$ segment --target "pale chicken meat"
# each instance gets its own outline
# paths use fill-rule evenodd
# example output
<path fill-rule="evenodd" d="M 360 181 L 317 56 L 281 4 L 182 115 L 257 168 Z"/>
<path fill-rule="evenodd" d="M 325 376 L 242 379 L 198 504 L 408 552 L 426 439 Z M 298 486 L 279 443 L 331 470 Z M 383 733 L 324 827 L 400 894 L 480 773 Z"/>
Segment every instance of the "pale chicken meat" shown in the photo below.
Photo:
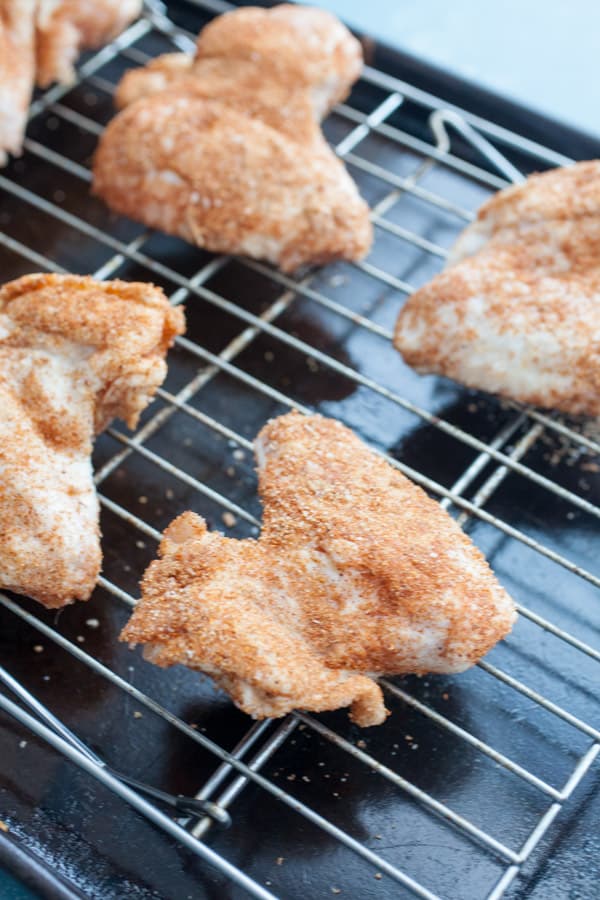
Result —
<path fill-rule="evenodd" d="M 530 177 L 524 184 L 503 190 L 482 207 L 475 222 L 463 232 L 451 253 L 447 269 L 410 297 L 399 316 L 393 341 L 407 363 L 421 372 L 442 374 L 468 385 L 520 401 L 573 414 L 600 416 L 600 161 L 590 161 Z"/>
<path fill-rule="evenodd" d="M 372 238 L 369 211 L 350 176 L 324 140 L 319 123 L 334 103 L 345 96 L 363 67 L 360 45 L 336 18 L 321 10 L 284 5 L 268 10 L 249 8 L 228 13 L 212 21 L 199 35 L 195 58 L 171 53 L 125 75 L 116 92 L 116 103 L 122 110 L 103 133 L 94 162 L 94 190 L 115 210 L 216 252 L 231 252 L 268 260 L 288 272 L 306 263 L 320 263 L 339 258 L 358 259 L 367 254 Z"/>
<path fill-rule="evenodd" d="M 100 283 L 86 276 L 29 275 L 0 287 L 0 513 L 0 587 L 31 596 L 49 607 L 58 607 L 74 600 L 87 600 L 96 583 L 101 562 L 98 508 L 90 457 L 94 435 L 103 430 L 114 417 L 122 417 L 132 428 L 166 374 L 165 352 L 184 325 L 182 310 L 171 308 L 161 290 L 152 285 L 117 281 Z"/>
<path fill-rule="evenodd" d="M 0 0 L 0 165 L 5 164 L 8 153 L 17 154 L 21 152 L 28 111 L 34 86 L 46 87 L 55 81 L 67 83 L 74 79 L 74 65 L 80 50 L 99 47 L 114 37 L 139 14 L 143 0 Z"/>
<path fill-rule="evenodd" d="M 297 708 L 321 711 L 350 706 L 352 719 L 363 727 L 382 723 L 387 715 L 382 693 L 374 678 L 383 673 L 459 672 L 472 665 L 509 632 L 516 616 L 513 602 L 498 583 L 482 555 L 443 509 L 340 423 L 321 417 L 292 413 L 269 422 L 255 441 L 260 491 L 264 512 L 261 538 L 236 541 L 208 531 L 205 522 L 195 513 L 184 513 L 166 529 L 157 560 L 149 566 L 142 583 L 142 597 L 121 636 L 123 640 L 145 645 L 145 657 L 161 666 L 180 663 L 211 675 L 241 709 L 257 718 L 282 715 Z"/>

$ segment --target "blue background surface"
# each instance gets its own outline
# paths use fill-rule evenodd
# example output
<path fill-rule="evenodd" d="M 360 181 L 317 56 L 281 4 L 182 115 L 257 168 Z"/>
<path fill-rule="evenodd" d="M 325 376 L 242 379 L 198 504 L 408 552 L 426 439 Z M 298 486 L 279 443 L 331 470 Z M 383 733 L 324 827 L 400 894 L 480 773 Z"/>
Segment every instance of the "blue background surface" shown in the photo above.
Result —
<path fill-rule="evenodd" d="M 16 880 L 10 875 L 0 870 L 0 896 L 1 900 L 35 900 L 39 896 L 33 893 L 20 882 Z"/>
<path fill-rule="evenodd" d="M 311 1 L 334 12 L 354 27 L 399 48 L 537 110 L 593 134 L 600 135 L 600 2 L 594 0 L 511 0 L 483 4 L 477 0 L 322 0 Z M 36 896 L 9 875 L 0 873 L 0 900 L 30 900 Z"/>
<path fill-rule="evenodd" d="M 600 135 L 600 2 L 593 0 L 510 0 L 483 3 L 477 0 L 332 0 L 312 0 L 317 4 L 334 12 L 356 28 L 523 104 L 595 135 Z"/>

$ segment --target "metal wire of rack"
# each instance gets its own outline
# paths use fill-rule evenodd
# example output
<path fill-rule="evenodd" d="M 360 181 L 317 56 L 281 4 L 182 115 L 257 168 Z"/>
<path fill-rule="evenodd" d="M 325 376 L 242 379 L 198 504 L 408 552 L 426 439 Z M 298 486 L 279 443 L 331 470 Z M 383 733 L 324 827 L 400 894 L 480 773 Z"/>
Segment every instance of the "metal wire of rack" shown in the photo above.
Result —
<path fill-rule="evenodd" d="M 176 351 L 200 367 L 173 388 L 165 386 L 133 436 L 114 426 L 108 430 L 112 451 L 104 454 L 95 476 L 103 510 L 123 523 L 133 541 L 159 541 L 161 529 L 105 492 L 103 487 L 130 459 L 156 467 L 157 476 L 175 479 L 213 508 L 232 515 L 237 522 L 254 532 L 261 525 L 255 512 L 153 447 L 152 440 L 177 415 L 247 453 L 253 451 L 241 414 L 237 425 L 227 424 L 195 403 L 219 378 L 226 378 L 244 398 L 251 394 L 278 408 L 311 411 L 286 384 L 275 385 L 248 370 L 239 362 L 256 342 L 267 339 L 282 352 L 302 354 L 311 369 L 343 378 L 355 389 L 390 405 L 465 449 L 465 464 L 450 483 L 444 483 L 375 441 L 390 463 L 430 492 L 469 530 L 482 522 L 511 545 L 522 545 L 548 565 L 555 565 L 593 587 L 600 587 L 600 577 L 552 542 L 537 539 L 535 529 L 520 528 L 488 508 L 511 477 L 594 522 L 600 517 L 600 507 L 575 489 L 563 485 L 528 461 L 547 435 L 587 454 L 600 454 L 598 440 L 558 417 L 511 403 L 504 406 L 502 421 L 487 435 L 481 437 L 404 394 L 281 323 L 300 301 L 306 301 L 330 320 L 385 343 L 391 338 L 390 319 L 378 318 L 376 305 L 358 312 L 343 296 L 334 300 L 321 273 L 313 272 L 297 280 L 252 260 L 236 261 L 239 271 L 269 284 L 274 298 L 259 311 L 237 303 L 213 286 L 231 262 L 228 258 L 203 256 L 201 266 L 190 272 L 191 248 L 184 266 L 162 261 L 152 250 L 152 232 L 121 235 L 86 218 L 86 209 L 68 210 L 61 201 L 3 174 L 0 178 L 0 192 L 14 203 L 101 248 L 104 258 L 93 274 L 98 278 L 117 276 L 129 264 L 172 286 L 171 303 L 203 304 L 236 323 L 232 335 L 217 353 L 195 327 L 177 341 Z M 572 712 L 567 692 L 564 705 L 497 664 L 482 660 L 473 674 L 492 692 L 503 688 L 580 736 L 569 747 L 568 769 L 558 783 L 442 712 L 401 680 L 381 679 L 385 694 L 501 768 L 515 791 L 527 784 L 542 802 L 526 832 L 510 843 L 476 821 L 476 816 L 460 812 L 393 766 L 368 752 L 365 742 L 330 726 L 325 718 L 299 712 L 279 722 L 253 723 L 230 751 L 171 711 L 45 620 L 4 594 L 2 607 L 208 753 L 217 766 L 196 794 L 236 816 L 236 803 L 251 786 L 347 849 L 387 883 L 429 900 L 442 896 L 424 871 L 402 866 L 275 781 L 267 766 L 302 728 L 330 744 L 338 755 L 373 773 L 467 841 L 472 851 L 493 858 L 496 872 L 480 896 L 496 900 L 509 889 L 600 754 L 600 734 L 588 710 Z M 478 150 L 521 154 L 537 167 L 566 163 L 564 157 L 456 108 L 433 143 L 403 127 L 404 108 L 417 109 L 429 119 L 447 108 L 444 102 L 386 73 L 367 67 L 362 82 L 378 94 L 368 110 L 341 103 L 333 112 L 344 132 L 334 147 L 358 177 L 375 180 L 381 189 L 371 209 L 378 242 L 383 239 L 438 267 L 448 251 L 427 230 L 413 231 L 395 211 L 407 197 L 427 215 L 438 212 L 453 219 L 456 231 L 473 217 L 460 192 L 476 186 L 478 196 L 506 185 L 506 180 L 460 150 L 454 150 L 448 124 L 459 121 Z M 195 822 L 175 820 L 116 778 L 64 732 L 56 729 L 29 689 L 16 686 L 4 668 L 1 679 L 20 703 L 0 693 L 0 709 L 99 781 L 179 843 L 255 897 L 274 897 L 268 886 L 207 844 L 215 824 L 209 816 Z M 189 42 L 193 35 L 172 26 L 153 4 L 139 21 L 80 67 L 76 86 L 50 88 L 32 105 L 32 119 L 64 123 L 95 139 L 103 124 L 67 100 L 75 92 L 90 89 L 111 96 L 117 75 L 105 73 L 112 63 L 144 64 L 160 41 Z M 581 637 L 591 629 L 568 628 L 520 600 L 517 609 L 537 635 L 548 635 L 594 665 L 600 662 L 600 650 Z M 347 268 L 380 288 L 391 289 L 397 304 L 414 288 L 405 274 L 398 274 L 394 249 Z M 58 186 L 62 176 L 87 184 L 91 179 L 89 167 L 32 135 L 24 142 L 27 156 L 53 169 Z M 0 232 L 0 246 L 15 259 L 43 270 L 65 271 L 66 263 L 16 236 Z M 375 137 L 412 162 L 408 172 L 362 149 Z M 104 575 L 99 587 L 128 608 L 135 602 L 128 584 Z M 437 170 L 451 173 L 460 187 L 458 199 L 435 190 Z M 213 1 L 194 4 L 206 12 L 222 12 L 228 5 Z"/>

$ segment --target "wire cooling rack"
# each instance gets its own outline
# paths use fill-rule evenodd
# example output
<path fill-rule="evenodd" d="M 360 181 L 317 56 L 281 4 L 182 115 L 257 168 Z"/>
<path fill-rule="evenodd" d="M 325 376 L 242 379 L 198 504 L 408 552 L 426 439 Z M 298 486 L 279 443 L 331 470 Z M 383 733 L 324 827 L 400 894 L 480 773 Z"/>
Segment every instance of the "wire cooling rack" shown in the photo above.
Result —
<path fill-rule="evenodd" d="M 4 281 L 32 270 L 92 272 L 98 278 L 150 279 L 164 286 L 173 304 L 186 303 L 189 330 L 170 354 L 169 378 L 133 435 L 116 425 L 98 440 L 94 460 L 102 508 L 104 572 L 93 600 L 65 610 L 59 618 L 20 598 L 0 596 L 2 680 L 0 738 L 7 779 L 0 812 L 12 837 L 90 896 L 316 896 L 497 898 L 526 884 L 561 831 L 559 814 L 589 776 L 600 750 L 597 694 L 600 575 L 594 573 L 600 443 L 584 424 L 478 395 L 436 378 L 418 378 L 389 346 L 394 320 L 405 297 L 440 269 L 453 240 L 485 198 L 524 172 L 566 163 L 568 159 L 369 66 L 350 98 L 329 116 L 324 130 L 370 202 L 376 239 L 370 258 L 289 277 L 259 262 L 212 256 L 113 216 L 89 194 L 90 154 L 112 110 L 110 95 L 124 70 L 168 49 L 192 47 L 193 33 L 226 4 L 202 1 L 173 11 L 176 27 L 154 3 L 122 36 L 81 64 L 75 85 L 46 90 L 33 104 L 24 155 L 0 175 L 0 247 Z M 299 712 L 276 722 L 252 723 L 196 674 L 152 669 L 115 641 L 163 528 L 181 510 L 192 507 L 230 535 L 257 535 L 260 521 L 252 462 L 252 437 L 268 417 L 292 408 L 338 416 L 443 504 L 479 544 L 516 600 L 521 617 L 512 635 L 470 672 L 458 677 L 382 679 L 392 716 L 382 728 L 360 732 L 340 713 L 316 716 Z M 104 762 L 173 792 L 190 793 L 212 803 L 213 814 L 192 820 L 175 819 L 113 774 Z M 227 833 L 218 828 L 227 810 L 233 824 Z M 119 843 L 136 851 L 121 859 Z"/>

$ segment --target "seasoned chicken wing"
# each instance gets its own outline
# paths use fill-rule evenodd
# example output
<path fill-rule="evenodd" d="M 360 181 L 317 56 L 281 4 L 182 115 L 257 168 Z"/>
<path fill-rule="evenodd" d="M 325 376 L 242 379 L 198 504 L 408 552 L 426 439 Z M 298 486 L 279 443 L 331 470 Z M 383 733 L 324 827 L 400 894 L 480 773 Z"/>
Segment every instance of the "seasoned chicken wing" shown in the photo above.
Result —
<path fill-rule="evenodd" d="M 67 83 L 74 77 L 74 64 L 80 50 L 99 46 L 119 33 L 141 10 L 142 0 L 0 0 L 0 165 L 4 165 L 8 153 L 18 154 L 21 150 L 29 106 L 34 85 L 45 87 L 55 81 Z"/>
<path fill-rule="evenodd" d="M 215 18 L 199 34 L 195 58 L 180 53 L 163 55 L 142 68 L 132 70 L 125 74 L 116 91 L 115 101 L 118 108 L 167 88 L 184 88 L 198 96 L 219 100 L 245 114 L 259 118 L 297 142 L 307 143 L 322 142 L 322 136 L 318 124 L 335 103 L 345 98 L 362 70 L 362 51 L 359 43 L 335 17 L 324 10 L 282 4 L 269 10 L 251 7 L 230 12 Z"/>
<path fill-rule="evenodd" d="M 161 290 L 151 285 L 116 281 L 100 283 L 86 276 L 29 275 L 0 287 L 0 487 L 0 587 L 30 595 L 49 607 L 58 607 L 76 599 L 87 600 L 95 585 L 101 564 L 97 504 L 90 459 L 93 437 L 118 416 L 132 427 L 166 374 L 165 354 L 175 335 L 184 331 L 182 310 L 171 308 Z"/>
<path fill-rule="evenodd" d="M 121 636 L 123 640 L 145 644 L 145 657 L 162 666 L 181 663 L 211 675 L 239 707 L 255 717 L 280 716 L 296 708 L 327 710 L 349 705 L 353 721 L 364 726 L 379 724 L 387 717 L 381 692 L 373 677 L 383 673 L 460 672 L 475 662 L 509 631 L 515 618 L 514 604 L 496 580 L 482 555 L 442 508 L 339 423 L 319 416 L 305 417 L 292 413 L 269 422 L 256 440 L 260 492 L 265 512 L 260 540 L 233 540 L 208 531 L 202 518 L 186 512 L 166 529 L 157 560 L 149 566 L 142 583 L 142 598 Z"/>
<path fill-rule="evenodd" d="M 473 387 L 501 394 L 523 402 L 575 414 L 600 415 L 600 161 L 591 161 L 533 176 L 522 185 L 504 190 L 481 208 L 476 221 L 463 232 L 451 255 L 447 269 L 411 296 L 399 316 L 393 341 L 407 362 L 419 371 L 443 374 Z"/>
<path fill-rule="evenodd" d="M 318 123 L 336 101 L 345 95 L 362 68 L 361 46 L 331 14 L 319 10 L 284 5 L 268 10 L 245 8 L 216 18 L 199 34 L 195 58 L 171 53 L 125 75 L 116 92 L 116 104 L 123 109 L 102 136 L 94 165 L 94 189 L 113 209 L 214 251 L 239 253 L 266 259 L 289 271 L 307 262 L 320 263 L 336 258 L 360 259 L 368 251 L 372 237 L 367 207 L 345 169 L 325 142 Z"/>
<path fill-rule="evenodd" d="M 341 162 L 334 157 L 295 144 L 259 120 L 243 116 L 221 104 L 174 91 L 161 93 L 132 104 L 111 122 L 102 138 L 95 160 L 94 188 L 113 209 L 216 252 L 235 252 L 269 260 L 288 272 L 305 263 L 363 256 L 369 247 L 371 234 L 367 208 Z"/>
<path fill-rule="evenodd" d="M 194 60 L 182 53 L 162 55 L 143 68 L 130 70 L 119 84 L 115 96 L 116 106 L 123 108 L 143 97 L 149 97 L 167 90 L 169 97 L 186 95 L 222 103 L 238 114 L 238 120 L 249 118 L 266 124 L 294 142 L 330 156 L 331 152 L 322 134 L 310 95 L 307 91 L 289 87 L 288 83 L 265 77 L 264 66 L 259 62 L 245 59 L 233 60 L 226 57 L 201 57 Z"/>
<path fill-rule="evenodd" d="M 0 166 L 6 162 L 7 153 L 18 153 L 21 148 L 35 76 L 35 18 L 36 0 L 0 0 Z"/>
<path fill-rule="evenodd" d="M 98 47 L 114 38 L 141 12 L 142 0 L 38 0 L 36 49 L 37 83 L 40 87 L 46 87 L 54 81 L 67 83 L 74 78 L 74 64 L 81 50 Z"/>

